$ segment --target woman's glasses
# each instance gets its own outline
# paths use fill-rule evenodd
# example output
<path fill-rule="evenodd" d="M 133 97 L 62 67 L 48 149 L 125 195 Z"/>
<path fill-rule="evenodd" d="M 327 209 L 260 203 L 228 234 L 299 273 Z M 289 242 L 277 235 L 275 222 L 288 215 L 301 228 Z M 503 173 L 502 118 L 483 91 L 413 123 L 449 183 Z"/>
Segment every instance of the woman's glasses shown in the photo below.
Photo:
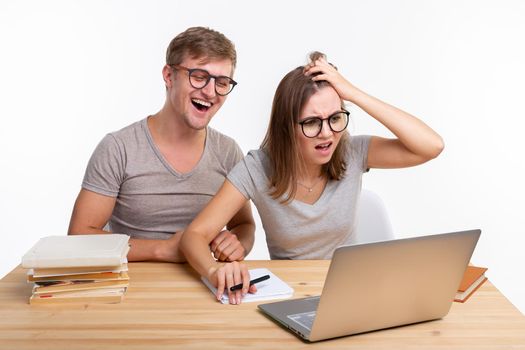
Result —
<path fill-rule="evenodd" d="M 323 122 L 326 120 L 330 129 L 334 132 L 337 133 L 344 131 L 348 125 L 350 112 L 344 110 L 335 113 L 328 117 L 327 118 L 311 117 L 301 121 L 297 124 L 300 124 L 304 135 L 309 138 L 313 138 L 318 136 L 321 131 L 323 126 Z"/>

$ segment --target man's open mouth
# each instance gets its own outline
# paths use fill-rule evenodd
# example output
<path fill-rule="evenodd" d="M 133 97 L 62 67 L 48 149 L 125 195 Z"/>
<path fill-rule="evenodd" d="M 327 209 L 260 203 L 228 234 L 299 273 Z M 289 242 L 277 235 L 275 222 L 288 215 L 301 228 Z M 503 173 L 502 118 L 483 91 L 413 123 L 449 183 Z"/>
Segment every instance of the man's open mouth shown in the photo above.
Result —
<path fill-rule="evenodd" d="M 200 99 L 196 99 L 194 98 L 192 99 L 191 100 L 193 105 L 200 111 L 207 111 L 212 105 L 212 103 Z"/>

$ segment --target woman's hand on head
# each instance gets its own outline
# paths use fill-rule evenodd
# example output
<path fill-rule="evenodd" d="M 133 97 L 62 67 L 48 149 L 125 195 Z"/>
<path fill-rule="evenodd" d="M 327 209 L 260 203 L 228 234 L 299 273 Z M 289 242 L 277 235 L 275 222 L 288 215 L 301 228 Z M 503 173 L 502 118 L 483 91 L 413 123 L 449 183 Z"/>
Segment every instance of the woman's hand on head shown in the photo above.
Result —
<path fill-rule="evenodd" d="M 243 296 L 249 292 L 254 294 L 257 290 L 255 285 L 250 286 L 250 276 L 247 268 L 245 264 L 236 261 L 215 266 L 209 269 L 208 278 L 217 289 L 217 295 L 216 293 L 217 300 L 220 300 L 224 292 L 227 292 L 230 304 L 240 304 Z M 241 283 L 243 284 L 242 289 L 231 292 L 230 288 Z"/>
<path fill-rule="evenodd" d="M 304 75 L 311 76 L 313 81 L 326 81 L 332 85 L 332 86 L 343 100 L 352 101 L 353 92 L 357 89 L 352 84 L 341 75 L 333 65 L 328 62 L 322 57 L 306 65 L 304 69 Z"/>

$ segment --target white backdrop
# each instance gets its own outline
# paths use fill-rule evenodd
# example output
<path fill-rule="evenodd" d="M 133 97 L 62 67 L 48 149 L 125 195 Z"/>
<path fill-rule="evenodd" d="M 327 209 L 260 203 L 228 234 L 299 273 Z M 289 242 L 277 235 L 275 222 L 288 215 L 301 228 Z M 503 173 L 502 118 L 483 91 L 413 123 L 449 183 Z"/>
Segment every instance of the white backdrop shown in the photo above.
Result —
<path fill-rule="evenodd" d="M 489 267 L 488 277 L 521 311 L 525 313 L 525 285 L 523 281 L 524 207 L 525 190 L 522 182 L 525 175 L 522 140 L 525 45 L 525 3 L 518 1 L 320 1 L 118 1 L 30 1 L 0 0 L 0 180 L 0 276 L 4 275 L 18 264 L 22 255 L 39 237 L 66 233 L 70 215 L 90 153 L 103 136 L 159 110 L 164 102 L 164 88 L 161 76 L 165 50 L 172 37 L 192 25 L 209 26 L 226 34 L 236 44 L 239 60 L 235 78 L 239 83 L 211 125 L 236 139 L 245 152 L 258 147 L 266 129 L 273 93 L 283 74 L 305 62 L 308 51 L 321 50 L 351 81 L 366 91 L 423 119 L 443 136 L 447 147 L 438 159 L 417 168 L 398 170 L 374 170 L 365 176 L 364 185 L 380 194 L 386 201 L 397 236 L 401 237 L 481 227 L 483 233 L 473 257 L 473 263 Z M 389 135 L 385 129 L 354 106 L 351 133 Z M 248 258 L 268 258 L 263 231 L 258 223 L 256 246 Z"/>

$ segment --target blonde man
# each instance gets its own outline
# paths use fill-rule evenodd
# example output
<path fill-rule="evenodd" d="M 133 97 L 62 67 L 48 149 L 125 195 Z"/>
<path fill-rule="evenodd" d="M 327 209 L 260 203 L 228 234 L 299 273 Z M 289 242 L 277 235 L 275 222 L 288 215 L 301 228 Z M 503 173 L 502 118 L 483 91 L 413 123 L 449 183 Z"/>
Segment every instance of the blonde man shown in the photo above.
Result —
<path fill-rule="evenodd" d="M 131 248 L 128 257 L 130 261 L 150 260 L 176 262 L 184 262 L 184 257 L 179 250 L 179 241 L 184 229 L 216 193 L 230 170 L 242 157 L 242 153 L 236 141 L 207 126 L 211 119 L 221 107 L 236 84 L 233 78 L 236 61 L 236 52 L 233 43 L 222 34 L 209 28 L 193 27 L 174 37 L 167 50 L 166 63 L 161 71 L 166 89 L 166 100 L 160 111 L 122 129 L 106 135 L 96 148 L 88 164 L 80 192 L 75 203 L 69 227 L 68 234 L 121 233 L 130 235 Z M 223 261 L 243 260 L 253 246 L 254 223 L 249 203 L 241 207 L 209 246 L 216 259 Z"/>

